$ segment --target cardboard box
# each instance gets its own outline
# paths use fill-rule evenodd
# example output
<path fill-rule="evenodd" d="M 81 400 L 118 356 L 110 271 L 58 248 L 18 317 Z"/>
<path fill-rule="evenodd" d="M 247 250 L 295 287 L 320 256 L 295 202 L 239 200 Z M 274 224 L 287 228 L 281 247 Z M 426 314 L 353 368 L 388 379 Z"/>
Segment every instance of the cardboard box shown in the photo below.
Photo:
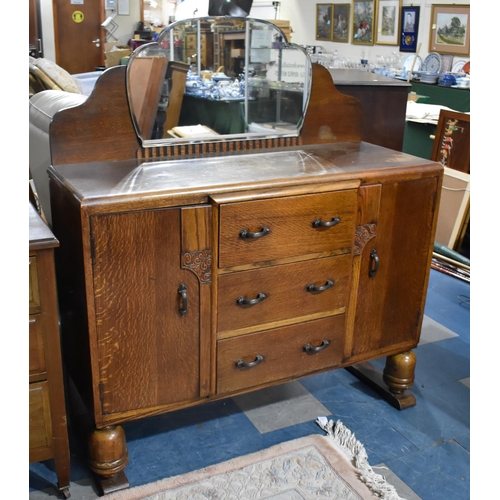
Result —
<path fill-rule="evenodd" d="M 245 49 L 240 49 L 238 48 L 234 49 L 235 48 L 231 49 L 231 57 L 244 57 L 245 55 Z"/>
<path fill-rule="evenodd" d="M 132 51 L 130 47 L 126 46 L 120 45 L 116 42 L 105 43 L 105 67 L 107 68 L 120 65 L 121 59 L 130 56 Z"/>

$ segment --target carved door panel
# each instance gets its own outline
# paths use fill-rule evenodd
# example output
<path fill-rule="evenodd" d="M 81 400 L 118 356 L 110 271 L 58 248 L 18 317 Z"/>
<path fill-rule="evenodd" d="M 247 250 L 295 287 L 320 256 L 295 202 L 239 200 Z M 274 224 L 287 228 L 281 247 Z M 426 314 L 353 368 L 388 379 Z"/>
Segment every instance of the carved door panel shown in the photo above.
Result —
<path fill-rule="evenodd" d="M 208 321 L 201 314 L 200 293 L 209 299 L 210 260 L 202 256 L 211 255 L 208 248 L 210 207 L 198 207 L 189 209 L 169 209 L 94 216 L 92 220 L 93 256 L 93 278 L 95 302 L 96 336 L 93 354 L 97 358 L 101 412 L 103 416 L 134 410 L 138 415 L 145 409 L 198 398 L 207 392 L 208 383 L 207 346 L 201 346 L 200 329 L 206 334 Z"/>
<path fill-rule="evenodd" d="M 348 323 L 348 341 L 346 349 L 346 357 L 365 359 L 372 357 L 379 351 L 383 356 L 385 348 L 401 345 L 403 349 L 414 347 L 419 339 L 433 244 L 431 240 L 438 182 L 438 178 L 427 178 L 417 180 L 387 183 L 360 188 L 357 234 L 354 261 L 353 284 Z"/>

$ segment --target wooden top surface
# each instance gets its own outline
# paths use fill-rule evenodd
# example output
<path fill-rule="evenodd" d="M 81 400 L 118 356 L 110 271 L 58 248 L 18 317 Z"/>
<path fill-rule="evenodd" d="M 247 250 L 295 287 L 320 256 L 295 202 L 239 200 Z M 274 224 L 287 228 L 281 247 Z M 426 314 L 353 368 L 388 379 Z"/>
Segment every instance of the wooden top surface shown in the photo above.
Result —
<path fill-rule="evenodd" d="M 29 239 L 30 249 L 34 249 L 53 248 L 59 246 L 59 242 L 55 237 L 50 229 L 40 216 L 31 203 L 29 203 Z"/>
<path fill-rule="evenodd" d="M 382 75 L 356 69 L 334 69 L 328 69 L 336 86 L 351 85 L 374 86 L 387 86 L 406 87 L 410 88 L 411 84 L 405 81 L 394 78 L 392 78 Z"/>
<path fill-rule="evenodd" d="M 437 163 L 371 144 L 362 142 L 359 146 L 345 143 L 296 147 L 272 150 L 256 150 L 225 155 L 175 158 L 168 160 L 144 162 L 140 160 L 128 160 L 113 162 L 99 162 L 59 165 L 49 167 L 49 175 L 65 185 L 81 203 L 89 205 L 101 203 L 114 204 L 145 202 L 150 205 L 155 198 L 163 206 L 179 204 L 208 202 L 208 196 L 241 190 L 264 189 L 357 180 L 362 182 L 375 182 L 389 170 L 403 178 L 434 175 L 443 168 Z"/>

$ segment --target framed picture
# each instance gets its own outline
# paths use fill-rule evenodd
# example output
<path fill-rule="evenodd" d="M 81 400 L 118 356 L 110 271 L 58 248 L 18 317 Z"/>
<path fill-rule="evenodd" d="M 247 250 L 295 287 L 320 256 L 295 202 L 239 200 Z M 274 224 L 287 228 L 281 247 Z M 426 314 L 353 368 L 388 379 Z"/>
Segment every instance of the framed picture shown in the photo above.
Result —
<path fill-rule="evenodd" d="M 333 4 L 333 31 L 332 40 L 333 42 L 348 43 L 349 41 L 350 12 L 351 4 Z"/>
<path fill-rule="evenodd" d="M 377 0 L 376 26 L 375 41 L 376 44 L 392 45 L 398 45 L 400 26 L 400 16 L 402 4 L 402 0 Z"/>
<path fill-rule="evenodd" d="M 432 5 L 429 47 L 429 52 L 435 52 L 443 54 L 462 55 L 469 56 L 470 48 L 470 5 Z"/>
<path fill-rule="evenodd" d="M 365 1 L 353 0 L 352 29 L 352 43 L 359 45 L 373 45 L 374 41 L 373 35 L 375 19 L 375 9 L 374 11 L 375 0 Z"/>
<path fill-rule="evenodd" d="M 316 4 L 316 40 L 332 41 L 332 4 Z"/>
<path fill-rule="evenodd" d="M 401 15 L 400 22 L 401 28 L 399 44 L 401 52 L 416 52 L 417 48 L 418 33 L 420 12 L 420 6 L 413 7 L 403 6 L 401 10 Z"/>

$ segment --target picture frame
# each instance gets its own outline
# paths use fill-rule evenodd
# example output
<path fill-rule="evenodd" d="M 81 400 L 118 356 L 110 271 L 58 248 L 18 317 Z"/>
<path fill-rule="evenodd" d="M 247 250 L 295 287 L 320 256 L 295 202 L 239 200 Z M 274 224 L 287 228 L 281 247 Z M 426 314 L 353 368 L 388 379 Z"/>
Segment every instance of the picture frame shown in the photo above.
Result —
<path fill-rule="evenodd" d="M 375 43 L 381 45 L 398 45 L 400 29 L 400 17 L 402 5 L 402 0 L 377 0 L 376 7 L 376 20 Z"/>
<path fill-rule="evenodd" d="M 332 4 L 316 4 L 316 40 L 332 41 L 332 13 L 333 11 Z"/>
<path fill-rule="evenodd" d="M 401 27 L 400 31 L 399 48 L 400 52 L 411 52 L 415 53 L 417 49 L 418 35 L 420 12 L 420 6 L 402 6 L 401 11 L 400 25 Z"/>
<path fill-rule="evenodd" d="M 375 0 L 366 1 L 362 0 L 353 0 L 352 6 L 351 39 L 352 44 L 359 45 L 373 45 L 374 41 L 375 11 Z"/>
<path fill-rule="evenodd" d="M 350 15 L 351 3 L 345 3 L 343 4 L 333 4 L 333 12 L 332 16 L 333 21 L 332 40 L 333 42 L 346 43 L 350 42 L 349 41 Z"/>
<path fill-rule="evenodd" d="M 440 54 L 446 54 L 468 56 L 470 53 L 470 5 L 438 5 L 432 4 L 431 21 L 429 40 L 429 52 L 436 52 Z"/>

